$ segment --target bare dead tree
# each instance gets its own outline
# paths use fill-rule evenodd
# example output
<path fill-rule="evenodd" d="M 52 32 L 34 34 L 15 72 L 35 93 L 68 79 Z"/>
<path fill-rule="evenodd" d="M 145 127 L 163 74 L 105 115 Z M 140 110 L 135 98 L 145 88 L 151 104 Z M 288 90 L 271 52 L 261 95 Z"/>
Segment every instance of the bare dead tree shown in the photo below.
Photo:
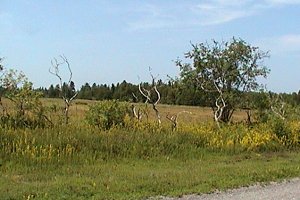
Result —
<path fill-rule="evenodd" d="M 283 99 L 282 95 L 278 94 L 272 94 L 270 91 L 268 96 L 270 101 L 270 107 L 273 113 L 283 120 L 287 119 L 286 118 L 286 104 Z"/>
<path fill-rule="evenodd" d="M 159 92 L 157 88 L 157 84 L 156 79 L 158 77 L 154 77 L 151 72 L 151 69 L 149 68 L 150 73 L 152 80 L 152 85 L 150 89 L 146 89 L 140 85 L 142 84 L 140 82 L 139 87 L 139 91 L 142 95 L 142 96 L 146 98 L 145 102 L 146 106 L 149 102 L 152 106 L 152 110 L 153 109 L 156 115 L 159 126 L 161 123 L 161 118 L 158 108 L 157 110 L 157 105 L 159 102 L 161 98 L 160 92 Z"/>
<path fill-rule="evenodd" d="M 75 83 L 73 83 L 72 78 L 73 74 L 71 69 L 70 64 L 67 59 L 64 55 L 60 55 L 60 62 L 58 59 L 54 58 L 51 62 L 52 67 L 49 68 L 49 73 L 50 73 L 55 76 L 59 79 L 60 88 L 60 92 L 61 96 L 64 101 L 64 110 L 65 124 L 68 124 L 69 122 L 69 107 L 70 107 L 72 102 L 76 97 L 78 93 L 74 90 L 76 89 L 71 85 Z M 63 90 L 63 80 L 59 70 L 61 66 L 67 66 L 67 70 L 69 71 L 69 77 L 67 82 L 66 83 L 68 87 L 68 89 L 73 90 L 74 94 L 70 95 L 70 96 L 65 92 Z"/>
<path fill-rule="evenodd" d="M 143 114 L 143 112 L 141 108 L 139 108 L 137 109 L 135 104 L 133 104 L 131 105 L 133 116 L 139 121 L 141 121 Z M 136 102 L 138 102 L 138 98 L 133 92 L 132 94 L 133 96 L 136 100 Z"/>
<path fill-rule="evenodd" d="M 178 126 L 178 118 L 180 114 L 185 113 L 192 114 L 191 112 L 185 111 L 182 111 L 178 112 L 178 113 L 174 115 L 170 115 L 169 112 L 166 116 L 166 117 L 172 124 L 172 131 L 176 130 Z"/>

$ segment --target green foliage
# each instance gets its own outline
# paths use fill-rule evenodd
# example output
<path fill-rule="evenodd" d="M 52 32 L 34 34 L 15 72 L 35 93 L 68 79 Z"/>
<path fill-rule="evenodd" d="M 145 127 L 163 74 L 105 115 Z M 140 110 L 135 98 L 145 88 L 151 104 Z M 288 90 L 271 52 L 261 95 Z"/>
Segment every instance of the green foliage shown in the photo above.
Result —
<path fill-rule="evenodd" d="M 7 99 L 9 99 L 13 108 L 9 110 L 2 104 L 3 111 L 1 117 L 1 125 L 4 126 L 17 128 L 26 127 L 28 128 L 43 127 L 49 122 L 51 123 L 45 114 L 45 109 L 42 104 L 40 100 L 42 94 L 33 90 L 32 83 L 28 81 L 25 75 L 21 71 L 20 73 L 14 70 L 8 70 L 1 79 L 1 83 L 4 89 L 4 94 Z"/>
<path fill-rule="evenodd" d="M 75 85 L 73 81 L 69 81 L 71 82 L 69 84 L 64 82 L 61 89 L 61 96 L 67 99 L 70 99 L 76 94 Z"/>
<path fill-rule="evenodd" d="M 257 77 L 261 76 L 266 77 L 268 70 L 265 66 L 262 65 L 262 60 L 269 55 L 268 54 L 259 50 L 258 47 L 252 47 L 243 40 L 234 38 L 229 42 L 221 42 L 213 41 L 213 44 L 202 43 L 198 44 L 192 44 L 192 50 L 184 55 L 186 58 L 191 59 L 192 63 L 185 63 L 180 60 L 176 60 L 176 65 L 179 66 L 181 72 L 180 75 L 183 82 L 188 84 L 192 83 L 196 84 L 205 91 L 210 92 L 210 94 L 212 101 L 211 105 L 215 105 L 216 99 L 222 98 L 226 105 L 223 110 L 221 118 L 221 121 L 228 122 L 230 119 L 234 110 L 241 100 L 241 92 L 256 90 L 260 87 L 257 81 Z"/>
<path fill-rule="evenodd" d="M 158 84 L 157 86 L 161 94 L 161 103 L 164 104 L 190 105 L 197 106 L 210 106 L 211 104 L 209 97 L 205 91 L 198 90 L 198 86 L 194 83 L 190 84 L 182 84 L 177 80 L 169 81 L 165 83 L 158 79 Z M 91 84 L 86 83 L 79 89 L 77 99 L 100 100 L 113 100 L 136 102 L 143 102 L 143 97 L 140 93 L 137 85 L 124 81 L 120 83 L 114 84 L 110 86 L 106 84 L 101 84 L 99 85 L 95 83 Z M 60 98 L 60 85 L 50 85 L 48 89 L 44 88 L 40 88 L 44 95 L 44 97 L 51 98 Z M 142 83 L 142 87 L 147 88 L 151 83 Z M 137 98 L 132 97 L 133 92 Z"/>
<path fill-rule="evenodd" d="M 41 103 L 39 100 L 39 99 L 41 96 L 41 94 L 37 92 L 33 91 L 32 87 L 32 83 L 26 81 L 20 88 L 17 88 L 12 90 L 8 90 L 6 93 L 6 97 L 12 101 L 13 102 L 16 113 L 18 116 L 22 116 L 25 114 L 26 110 L 30 110 L 34 112 L 37 110 Z"/>
<path fill-rule="evenodd" d="M 3 161 L 13 160 L 24 165 L 42 166 L 73 163 L 93 163 L 96 159 L 106 160 L 110 160 L 130 158 L 135 159 L 145 159 L 161 157 L 193 159 L 201 156 L 201 152 L 205 151 L 210 152 L 222 152 L 239 154 L 245 152 L 271 152 L 282 150 L 299 149 L 300 145 L 300 123 L 272 124 L 261 124 L 249 129 L 242 124 L 224 126 L 219 130 L 212 124 L 197 124 L 186 126 L 182 126 L 176 131 L 172 131 L 166 127 L 158 127 L 155 123 L 151 124 L 140 124 L 136 127 L 115 127 L 105 131 L 94 127 L 79 123 L 68 126 L 55 126 L 51 128 L 21 129 L 20 128 L 14 129 L 7 127 L 0 129 L 0 155 Z"/>
<path fill-rule="evenodd" d="M 41 88 L 41 90 L 46 98 L 58 98 L 60 95 L 60 87 L 61 86 L 57 85 L 55 87 L 51 84 L 49 88 L 47 88 L 49 89 Z"/>
<path fill-rule="evenodd" d="M 263 91 L 258 92 L 260 93 L 252 93 L 247 95 L 251 97 L 249 97 L 248 100 L 249 109 L 250 108 L 254 110 L 255 117 L 254 115 L 256 121 L 263 123 L 265 123 L 272 117 L 272 113 L 270 109 L 270 100 L 267 95 L 269 95 Z"/>
<path fill-rule="evenodd" d="M 99 127 L 98 128 L 107 130 L 114 126 L 124 126 L 125 118 L 128 115 L 130 115 L 130 106 L 128 103 L 116 101 L 117 100 L 113 100 L 111 101 L 102 101 L 92 105 L 89 108 L 89 110 L 86 115 L 86 119 L 89 124 L 95 126 Z"/>
<path fill-rule="evenodd" d="M 177 130 L 173 131 L 163 123 L 160 127 L 154 122 L 138 122 L 126 116 L 121 123 L 116 123 L 108 130 L 100 130 L 96 127 L 89 126 L 80 119 L 75 123 L 71 123 L 66 126 L 55 126 L 48 128 L 25 129 L 6 127 L 0 128 L 0 198 L 23 199 L 33 198 L 50 199 L 84 199 L 88 198 L 105 199 L 141 199 L 150 196 L 205 192 L 255 183 L 259 181 L 270 181 L 288 177 L 299 176 L 299 168 L 300 122 L 288 122 L 284 125 L 290 130 L 288 138 L 276 136 L 275 131 L 281 132 L 281 127 L 274 129 L 272 122 L 254 124 L 251 128 L 241 123 L 229 125 L 223 124 L 219 130 L 213 123 L 180 124 Z M 129 104 L 115 101 L 100 102 L 91 106 L 97 117 L 102 113 L 107 115 L 122 110 L 120 104 L 125 105 L 124 111 Z M 50 106 L 51 109 L 56 110 L 56 106 Z M 36 188 L 37 181 L 40 186 Z"/>
<path fill-rule="evenodd" d="M 218 188 L 234 187 L 260 181 L 264 181 L 293 176 L 299 176 L 299 154 L 292 159 L 286 159 L 285 155 L 281 157 L 270 158 L 269 154 L 279 151 L 300 150 L 300 129 L 299 116 L 294 107 L 288 106 L 284 120 L 270 112 L 270 100 L 262 93 L 249 92 L 258 88 L 257 76 L 266 76 L 268 70 L 258 64 L 267 54 L 259 51 L 257 47 L 252 47 L 241 40 L 234 39 L 230 43 L 215 43 L 211 46 L 205 44 L 193 45 L 193 50 L 185 55 L 193 60 L 192 64 L 177 63 L 181 70 L 181 81 L 176 81 L 165 84 L 160 80 L 158 84 L 163 96 L 162 102 L 173 104 L 211 105 L 220 94 L 226 101 L 225 113 L 222 120 L 227 121 L 230 113 L 238 106 L 256 109 L 258 122 L 249 127 L 241 123 L 228 125 L 224 124 L 218 128 L 212 123 L 193 123 L 181 124 L 173 131 L 163 123 L 159 126 L 151 120 L 147 105 L 143 110 L 148 122 L 134 120 L 128 116 L 132 115 L 129 103 L 115 101 L 104 101 L 92 104 L 86 114 L 86 120 L 89 126 L 80 119 L 65 126 L 57 123 L 53 126 L 46 126 L 52 123 L 45 114 L 49 111 L 57 118 L 60 105 L 53 104 L 45 108 L 40 100 L 41 94 L 33 89 L 32 83 L 28 81 L 24 74 L 13 70 L 4 70 L 0 57 L 1 87 L 0 103 L 3 111 L 0 120 L 0 199 L 29 199 L 33 198 L 50 199 L 70 198 L 127 199 L 166 194 L 176 194 L 213 191 Z M 138 95 L 137 86 L 124 81 L 116 86 L 86 84 L 79 95 L 83 98 L 94 99 L 117 99 L 131 101 L 133 92 Z M 67 99 L 71 99 L 76 93 L 74 84 L 70 79 L 70 83 L 49 87 L 48 97 L 63 95 Z M 284 98 L 296 105 L 299 94 L 293 94 L 293 98 L 285 94 Z M 6 108 L 1 102 L 2 93 L 10 102 L 10 107 Z M 247 104 L 241 106 L 241 95 L 248 95 Z M 212 92 L 208 94 L 198 88 L 202 87 Z M 86 106 L 87 102 L 78 102 L 77 106 Z M 40 190 L 35 190 L 38 181 Z M 272 104 L 280 108 L 281 104 Z M 143 83 L 144 87 L 149 83 Z"/>
<path fill-rule="evenodd" d="M 283 120 L 278 118 L 275 118 L 271 121 L 271 125 L 274 133 L 279 139 L 284 140 L 288 140 L 291 134 L 291 130 L 287 122 Z"/>

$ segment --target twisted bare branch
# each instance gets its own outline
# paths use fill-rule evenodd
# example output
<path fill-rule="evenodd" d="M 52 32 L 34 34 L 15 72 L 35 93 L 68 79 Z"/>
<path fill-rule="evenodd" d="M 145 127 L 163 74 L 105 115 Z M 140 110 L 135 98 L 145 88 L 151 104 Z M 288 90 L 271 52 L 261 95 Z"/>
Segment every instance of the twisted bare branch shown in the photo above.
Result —
<path fill-rule="evenodd" d="M 286 118 L 286 104 L 283 99 L 283 97 L 279 94 L 274 96 L 276 96 L 275 98 L 270 92 L 268 96 L 271 104 L 270 107 L 273 113 L 283 120 L 287 119 Z"/>
<path fill-rule="evenodd" d="M 166 117 L 170 122 L 171 120 L 172 125 L 172 129 L 173 131 L 176 130 L 176 129 L 178 125 L 178 118 L 180 114 L 185 113 L 192 114 L 191 112 L 185 111 L 182 111 L 178 112 L 178 113 L 174 115 L 170 115 L 169 112 L 166 116 Z"/>
<path fill-rule="evenodd" d="M 158 77 L 154 77 L 152 73 L 151 72 L 151 68 L 149 68 L 151 79 L 152 77 L 152 87 L 149 89 L 144 89 L 146 88 L 142 87 L 141 82 L 138 87 L 139 89 L 139 91 L 144 98 L 146 98 L 145 104 L 150 103 L 152 106 L 152 108 L 155 112 L 158 122 L 159 126 L 161 123 L 161 117 L 159 111 L 156 106 L 159 102 L 161 98 L 160 92 L 158 91 L 157 87 L 156 78 Z M 156 95 L 156 97 L 152 97 L 155 96 L 151 94 L 153 94 L 153 91 Z"/>
<path fill-rule="evenodd" d="M 61 61 L 59 61 L 55 58 L 54 57 L 51 61 L 52 68 L 50 67 L 48 72 L 55 76 L 59 79 L 60 88 L 59 88 L 61 95 L 62 99 L 64 100 L 65 106 L 64 113 L 65 111 L 65 124 L 68 124 L 69 118 L 69 108 L 73 100 L 75 99 L 78 94 L 75 90 L 75 93 L 70 97 L 69 98 L 67 94 L 63 94 L 63 80 L 61 75 L 60 74 L 59 68 L 64 65 L 66 65 L 69 72 L 69 76 L 68 80 L 67 85 L 69 88 L 71 86 L 73 74 L 68 59 L 63 55 L 58 56 L 60 57 Z"/>

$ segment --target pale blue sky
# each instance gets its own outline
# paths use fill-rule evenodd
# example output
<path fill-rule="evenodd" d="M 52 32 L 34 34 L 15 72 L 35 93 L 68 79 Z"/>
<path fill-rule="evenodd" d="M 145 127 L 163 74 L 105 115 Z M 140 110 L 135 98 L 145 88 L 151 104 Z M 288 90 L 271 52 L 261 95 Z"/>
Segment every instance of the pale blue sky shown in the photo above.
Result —
<path fill-rule="evenodd" d="M 300 0 L 212 0 L 208 1 L 200 0 L 86 0 L 0 0 L 0 57 L 5 57 L 4 63 L 6 67 L 22 70 L 26 74 L 36 87 L 56 84 L 57 80 L 47 72 L 51 65 L 50 61 L 54 57 L 63 54 L 68 58 L 73 70 L 75 84 L 79 87 L 86 82 L 93 83 L 115 83 L 124 80 L 135 83 L 139 82 L 138 75 L 142 81 L 149 81 L 148 67 L 151 66 L 153 74 L 159 74 L 161 79 L 166 80 L 168 75 L 174 76 L 179 73 L 173 61 L 178 57 L 183 57 L 183 53 L 191 49 L 190 42 L 198 43 L 213 39 L 222 40 L 228 40 L 233 36 L 242 38 L 251 44 L 258 46 L 263 50 L 270 50 L 271 57 L 265 63 L 272 70 L 266 82 L 268 89 L 280 92 L 287 92 L 298 91 L 300 87 L 299 73 L 300 69 Z"/>

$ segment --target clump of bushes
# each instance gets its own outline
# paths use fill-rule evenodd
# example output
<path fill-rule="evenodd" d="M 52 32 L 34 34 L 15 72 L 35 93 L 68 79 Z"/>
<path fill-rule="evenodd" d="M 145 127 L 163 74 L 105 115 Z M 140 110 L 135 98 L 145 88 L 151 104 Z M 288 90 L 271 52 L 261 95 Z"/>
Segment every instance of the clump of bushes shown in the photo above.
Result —
<path fill-rule="evenodd" d="M 86 119 L 89 125 L 96 126 L 100 129 L 103 130 L 107 130 L 114 126 L 124 126 L 125 124 L 125 118 L 130 115 L 130 106 L 129 104 L 125 102 L 121 102 L 114 100 L 110 101 L 102 101 L 95 104 L 89 106 L 89 109 L 86 115 Z"/>
<path fill-rule="evenodd" d="M 43 95 L 41 93 L 33 89 L 33 83 L 29 82 L 23 73 L 19 73 L 13 70 L 9 70 L 0 81 L 0 83 L 3 85 L 1 89 L 0 100 L 0 108 L 3 110 L 0 114 L 0 126 L 5 127 L 17 129 L 18 128 L 31 128 L 33 129 L 39 127 L 44 128 L 52 123 L 46 115 L 46 109 L 43 105 L 40 99 Z M 8 101 L 8 105 L 4 105 L 1 100 L 3 95 Z"/>

